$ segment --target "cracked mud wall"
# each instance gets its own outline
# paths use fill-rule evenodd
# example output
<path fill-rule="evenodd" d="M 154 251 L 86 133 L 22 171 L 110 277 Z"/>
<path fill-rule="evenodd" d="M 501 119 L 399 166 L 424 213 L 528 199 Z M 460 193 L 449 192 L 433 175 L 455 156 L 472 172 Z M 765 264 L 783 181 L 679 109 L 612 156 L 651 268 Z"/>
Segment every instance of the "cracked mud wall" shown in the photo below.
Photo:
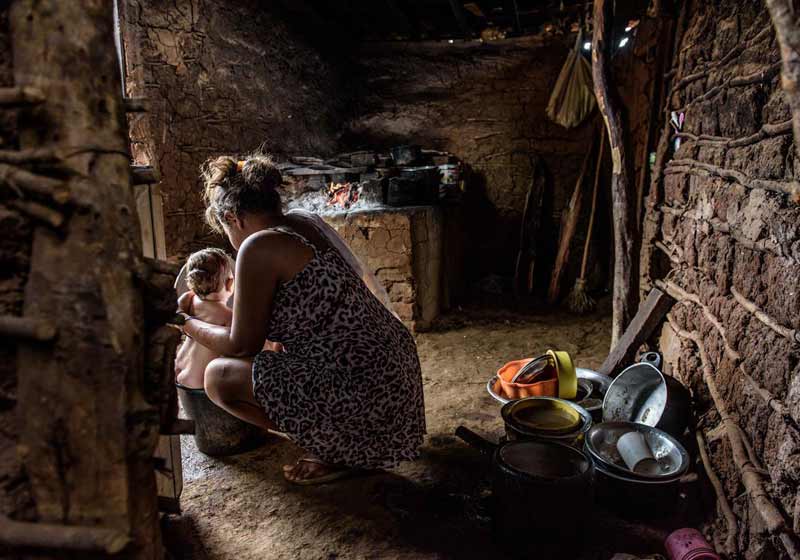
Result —
<path fill-rule="evenodd" d="M 667 165 L 658 185 L 650 194 L 646 219 L 642 283 L 647 287 L 663 276 L 685 290 L 694 301 L 681 300 L 672 310 L 674 321 L 683 329 L 699 332 L 706 348 L 717 385 L 769 475 L 764 479 L 769 493 L 796 531 L 800 528 L 800 436 L 791 423 L 800 420 L 800 347 L 797 341 L 776 332 L 740 303 L 747 299 L 787 330 L 800 328 L 800 206 L 779 190 L 797 181 L 799 169 L 789 123 L 791 115 L 780 86 L 779 53 L 769 17 L 763 4 L 725 0 L 715 3 L 693 2 L 680 48 L 670 107 L 685 114 L 683 143 Z M 713 466 L 720 477 L 738 520 L 737 543 L 745 558 L 781 558 L 782 545 L 764 534 L 764 523 L 744 491 L 726 437 L 714 437 L 721 420 L 702 378 L 702 368 L 695 344 L 679 337 L 667 323 L 659 337 L 669 369 L 694 390 L 700 426 L 709 441 Z M 789 409 L 788 422 L 759 397 L 745 377 L 745 373 Z M 720 545 L 725 533 L 725 522 L 720 517 L 706 527 Z"/>
<path fill-rule="evenodd" d="M 442 306 L 442 246 L 443 240 L 442 213 L 440 209 L 429 207 L 416 207 L 411 209 L 398 209 L 379 212 L 353 212 L 324 216 L 325 220 L 334 228 L 368 270 L 373 272 L 386 290 L 393 310 L 403 322 L 413 329 L 425 330 L 438 315 Z"/>
<path fill-rule="evenodd" d="M 132 118 L 133 152 L 138 163 L 154 163 L 161 171 L 168 256 L 175 257 L 217 241 L 203 225 L 199 167 L 209 157 L 224 154 L 242 154 L 262 146 L 277 154 L 329 155 L 334 152 L 346 105 L 347 91 L 333 62 L 336 48 L 323 49 L 307 38 L 313 31 L 299 22 L 296 26 L 275 7 L 252 0 L 233 2 L 214 0 L 168 3 L 151 0 L 126 0 L 122 23 L 126 48 L 129 95 L 147 97 L 151 113 Z"/>
<path fill-rule="evenodd" d="M 550 175 L 541 226 L 554 248 L 558 234 L 558 214 L 567 205 L 593 132 L 593 117 L 576 129 L 566 130 L 545 118 L 545 109 L 554 83 L 572 45 L 572 40 L 528 37 L 488 43 L 465 42 L 371 43 L 363 45 L 356 55 L 357 83 L 355 117 L 350 124 L 346 141 L 351 148 L 366 146 L 384 148 L 413 142 L 424 147 L 452 152 L 473 169 L 464 203 L 468 210 L 470 277 L 477 278 L 489 273 L 512 275 L 519 241 L 520 223 L 532 172 L 531 154 L 541 157 Z"/>

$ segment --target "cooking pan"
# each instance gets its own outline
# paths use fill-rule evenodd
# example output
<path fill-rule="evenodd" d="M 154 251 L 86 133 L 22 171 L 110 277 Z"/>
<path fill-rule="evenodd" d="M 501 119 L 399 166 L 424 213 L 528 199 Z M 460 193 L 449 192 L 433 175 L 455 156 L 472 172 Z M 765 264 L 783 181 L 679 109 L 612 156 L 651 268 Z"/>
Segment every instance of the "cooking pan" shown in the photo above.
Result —
<path fill-rule="evenodd" d="M 590 428 L 592 424 L 592 418 L 589 412 L 571 401 L 549 397 L 529 397 L 509 402 L 502 407 L 501 413 L 505 426 L 507 437 L 512 440 L 527 440 L 554 441 L 571 445 L 582 448 L 584 435 Z M 564 424 L 562 429 L 555 427 L 543 427 L 539 429 L 531 425 L 521 422 L 519 412 L 528 408 L 541 408 L 544 405 L 549 405 L 556 410 L 568 411 L 578 422 L 569 425 Z"/>
<path fill-rule="evenodd" d="M 504 441 L 497 446 L 461 425 L 456 430 L 455 435 L 491 458 L 493 533 L 498 544 L 523 554 L 536 554 L 542 545 L 554 545 L 560 550 L 581 542 L 580 536 L 591 519 L 593 508 L 593 483 L 594 469 L 591 459 L 582 451 L 568 445 L 551 441 Z"/>

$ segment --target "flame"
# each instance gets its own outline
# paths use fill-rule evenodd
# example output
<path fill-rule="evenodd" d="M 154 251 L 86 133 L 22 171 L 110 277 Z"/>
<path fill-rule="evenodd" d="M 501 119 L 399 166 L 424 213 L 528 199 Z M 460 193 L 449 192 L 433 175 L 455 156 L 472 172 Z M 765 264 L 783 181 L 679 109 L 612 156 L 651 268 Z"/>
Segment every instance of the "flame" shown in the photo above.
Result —
<path fill-rule="evenodd" d="M 359 197 L 359 190 L 357 185 L 349 183 L 334 183 L 332 181 L 328 188 L 328 205 L 341 207 L 346 209 L 357 202 Z"/>

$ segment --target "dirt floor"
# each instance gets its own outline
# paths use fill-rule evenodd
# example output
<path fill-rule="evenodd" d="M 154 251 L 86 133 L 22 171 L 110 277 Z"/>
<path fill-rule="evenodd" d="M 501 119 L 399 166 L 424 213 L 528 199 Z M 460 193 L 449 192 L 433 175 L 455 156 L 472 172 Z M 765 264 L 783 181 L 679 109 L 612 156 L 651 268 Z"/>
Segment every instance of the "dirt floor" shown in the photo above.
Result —
<path fill-rule="evenodd" d="M 184 517 L 168 519 L 170 544 L 176 557 L 206 559 L 354 559 L 503 558 L 509 555 L 492 543 L 488 507 L 487 460 L 452 435 L 461 423 L 496 440 L 503 433 L 498 404 L 486 393 L 486 383 L 496 369 L 507 360 L 535 355 L 551 347 L 569 351 L 580 367 L 597 368 L 608 352 L 610 319 L 606 309 L 584 318 L 561 314 L 516 315 L 506 312 L 473 310 L 445 318 L 435 332 L 419 334 L 417 339 L 424 377 L 428 434 L 421 459 L 392 471 L 314 488 L 299 488 L 283 482 L 280 467 L 295 460 L 302 452 L 288 442 L 272 443 L 254 451 L 230 458 L 210 458 L 198 452 L 191 437 L 183 438 L 185 487 L 182 498 Z M 587 558 L 609 558 L 614 551 L 613 535 L 601 546 L 590 545 Z"/>

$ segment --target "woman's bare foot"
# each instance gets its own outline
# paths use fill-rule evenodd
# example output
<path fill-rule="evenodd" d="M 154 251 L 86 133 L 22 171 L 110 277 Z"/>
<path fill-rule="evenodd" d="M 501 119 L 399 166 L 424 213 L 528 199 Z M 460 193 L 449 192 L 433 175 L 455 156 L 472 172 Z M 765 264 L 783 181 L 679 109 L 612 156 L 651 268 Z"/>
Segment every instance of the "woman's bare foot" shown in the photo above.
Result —
<path fill-rule="evenodd" d="M 283 468 L 284 478 L 289 482 L 300 485 L 308 485 L 321 484 L 349 476 L 354 471 L 346 467 L 328 464 L 312 456 L 308 456 L 299 459 L 294 465 L 285 465 Z"/>

